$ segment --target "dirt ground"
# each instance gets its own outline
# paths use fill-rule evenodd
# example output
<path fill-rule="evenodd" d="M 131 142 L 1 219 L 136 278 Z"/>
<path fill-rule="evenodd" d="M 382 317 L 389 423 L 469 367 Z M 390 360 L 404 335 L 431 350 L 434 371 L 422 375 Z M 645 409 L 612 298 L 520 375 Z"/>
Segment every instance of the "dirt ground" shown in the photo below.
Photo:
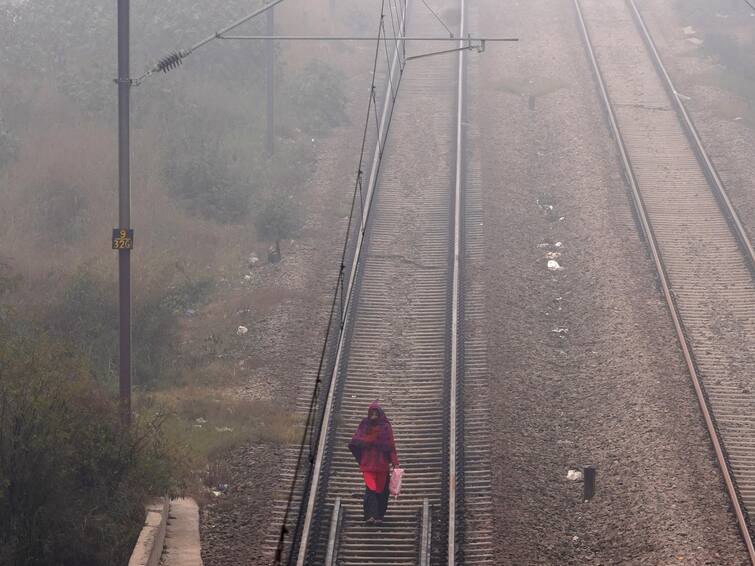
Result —
<path fill-rule="evenodd" d="M 573 1 L 486 3 L 481 8 L 480 31 L 494 35 L 519 35 L 520 43 L 488 51 L 483 57 L 481 83 L 478 88 L 483 139 L 483 189 L 487 266 L 488 345 L 494 425 L 493 454 L 497 552 L 499 564 L 746 564 L 746 557 L 726 498 L 669 317 L 658 290 L 653 270 L 635 225 L 622 175 L 578 34 Z M 581 501 L 582 484 L 566 480 L 567 470 L 589 464 L 597 468 L 597 496 L 587 504 Z M 559 263 L 561 270 L 549 271 L 547 252 Z"/>

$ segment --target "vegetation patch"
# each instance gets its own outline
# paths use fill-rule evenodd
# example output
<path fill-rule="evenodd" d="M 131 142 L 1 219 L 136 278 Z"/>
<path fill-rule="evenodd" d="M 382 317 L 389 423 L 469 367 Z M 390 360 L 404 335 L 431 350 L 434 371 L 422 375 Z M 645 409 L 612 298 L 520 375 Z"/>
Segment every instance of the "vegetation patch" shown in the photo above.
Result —
<path fill-rule="evenodd" d="M 141 399 L 140 404 L 146 409 L 157 405 L 169 415 L 165 424 L 166 434 L 177 444 L 186 447 L 198 466 L 203 466 L 237 447 L 250 442 L 284 444 L 295 442 L 299 435 L 300 422 L 290 412 L 282 411 L 279 405 L 265 401 L 249 401 L 235 398 L 219 390 L 194 386 L 190 386 L 153 393 Z"/>
<path fill-rule="evenodd" d="M 0 328 L 0 564 L 51 565 L 74 565 L 125 564 L 144 520 L 144 501 L 153 494 L 178 494 L 185 488 L 187 477 L 185 459 L 175 445 L 166 443 L 162 431 L 165 418 L 161 412 L 144 413 L 129 429 L 123 429 L 117 404 L 98 386 L 85 357 L 62 342 L 9 328 L 4 322 Z"/>

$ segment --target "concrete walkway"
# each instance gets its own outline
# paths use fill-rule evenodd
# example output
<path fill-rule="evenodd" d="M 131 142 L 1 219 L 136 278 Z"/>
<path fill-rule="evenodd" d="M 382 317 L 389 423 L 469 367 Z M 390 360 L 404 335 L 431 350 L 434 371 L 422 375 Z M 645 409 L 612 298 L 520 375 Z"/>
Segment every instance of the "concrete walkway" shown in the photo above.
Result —
<path fill-rule="evenodd" d="M 198 507 L 195 501 L 189 498 L 184 498 L 171 501 L 163 554 L 160 562 L 161 566 L 203 566 L 200 543 L 199 528 Z"/>

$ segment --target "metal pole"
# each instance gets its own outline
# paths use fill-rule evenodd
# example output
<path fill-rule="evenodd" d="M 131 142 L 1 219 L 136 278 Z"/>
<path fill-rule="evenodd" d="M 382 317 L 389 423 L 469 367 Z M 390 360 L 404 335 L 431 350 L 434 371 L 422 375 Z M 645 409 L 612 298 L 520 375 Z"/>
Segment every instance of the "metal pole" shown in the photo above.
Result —
<path fill-rule="evenodd" d="M 583 497 L 584 501 L 590 500 L 594 495 L 595 491 L 596 475 L 596 469 L 592 466 L 585 466 L 583 469 L 584 490 Z"/>
<path fill-rule="evenodd" d="M 118 40 L 118 80 L 118 205 L 119 229 L 130 231 L 130 89 L 129 36 L 130 0 L 118 0 L 117 8 Z M 131 288 L 130 255 L 131 251 L 130 246 L 118 250 L 119 278 L 119 386 L 122 417 L 124 424 L 129 425 L 131 420 L 131 377 L 132 373 L 131 354 Z"/>
<path fill-rule="evenodd" d="M 275 45 L 273 40 L 266 40 L 266 77 L 267 99 L 267 121 L 266 144 L 268 156 L 272 156 L 274 152 L 274 96 L 275 92 L 274 83 L 274 61 L 275 55 L 274 51 Z M 267 13 L 267 28 L 266 33 L 271 37 L 274 33 L 274 9 L 270 9 Z"/>

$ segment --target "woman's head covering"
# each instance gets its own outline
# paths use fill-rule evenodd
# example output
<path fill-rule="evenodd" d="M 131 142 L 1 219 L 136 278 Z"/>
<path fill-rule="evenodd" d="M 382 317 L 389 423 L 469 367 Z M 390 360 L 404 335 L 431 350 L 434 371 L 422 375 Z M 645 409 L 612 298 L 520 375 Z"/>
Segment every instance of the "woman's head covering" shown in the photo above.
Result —
<path fill-rule="evenodd" d="M 388 451 L 393 449 L 393 436 L 391 426 L 382 408 L 377 400 L 368 407 L 368 416 L 371 411 L 376 411 L 378 415 L 377 421 L 372 421 L 367 417 L 363 418 L 359 425 L 357 430 L 352 439 L 352 443 L 359 443 L 368 444 Z"/>
<path fill-rule="evenodd" d="M 384 420 L 388 420 L 378 400 L 374 400 L 368 408 L 368 418 L 371 411 L 377 412 L 378 416 L 378 422 Z"/>

